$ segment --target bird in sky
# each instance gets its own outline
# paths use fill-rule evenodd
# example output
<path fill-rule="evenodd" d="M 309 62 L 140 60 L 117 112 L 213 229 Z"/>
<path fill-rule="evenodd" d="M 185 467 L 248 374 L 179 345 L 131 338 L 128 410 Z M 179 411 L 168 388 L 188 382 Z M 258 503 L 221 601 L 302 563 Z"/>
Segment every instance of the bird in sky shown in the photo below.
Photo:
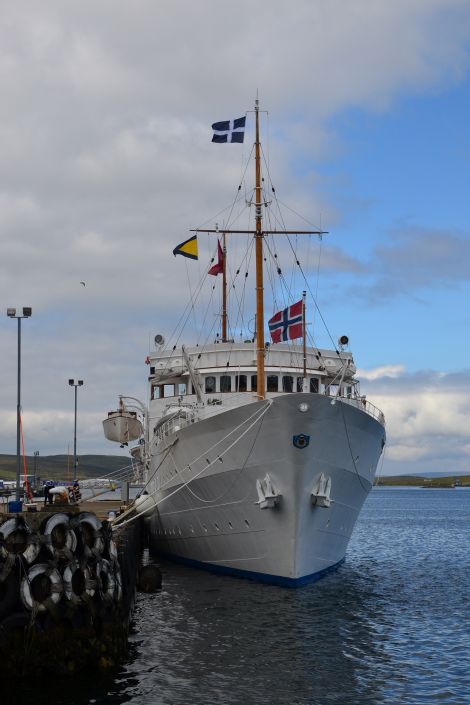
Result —
<path fill-rule="evenodd" d="M 86 285 L 84 281 L 82 281 L 79 283 L 85 287 Z"/>

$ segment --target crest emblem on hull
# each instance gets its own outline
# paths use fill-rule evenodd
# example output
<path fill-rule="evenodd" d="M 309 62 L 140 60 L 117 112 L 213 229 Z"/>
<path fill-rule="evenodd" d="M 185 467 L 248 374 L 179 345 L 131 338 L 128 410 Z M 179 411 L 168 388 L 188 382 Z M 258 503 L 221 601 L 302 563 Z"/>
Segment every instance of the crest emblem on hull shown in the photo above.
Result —
<path fill-rule="evenodd" d="M 297 448 L 301 449 L 305 448 L 309 445 L 310 437 L 309 435 L 303 434 L 293 435 L 293 445 Z"/>

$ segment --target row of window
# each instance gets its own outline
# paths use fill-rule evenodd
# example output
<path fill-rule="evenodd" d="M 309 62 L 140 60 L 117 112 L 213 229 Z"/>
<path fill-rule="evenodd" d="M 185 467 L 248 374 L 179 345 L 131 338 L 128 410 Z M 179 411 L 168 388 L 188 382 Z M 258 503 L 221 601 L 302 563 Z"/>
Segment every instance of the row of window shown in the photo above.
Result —
<path fill-rule="evenodd" d="M 238 392 L 257 392 L 257 375 L 241 375 L 225 375 L 215 376 L 209 375 L 204 378 L 204 389 L 207 394 Z M 266 392 L 301 392 L 303 388 L 303 378 L 290 375 L 266 375 Z M 175 396 L 183 396 L 189 394 L 194 394 L 191 383 L 181 383 L 152 386 L 152 399 L 157 399 Z M 319 379 L 312 377 L 309 381 L 309 391 L 314 394 L 319 392 Z"/>

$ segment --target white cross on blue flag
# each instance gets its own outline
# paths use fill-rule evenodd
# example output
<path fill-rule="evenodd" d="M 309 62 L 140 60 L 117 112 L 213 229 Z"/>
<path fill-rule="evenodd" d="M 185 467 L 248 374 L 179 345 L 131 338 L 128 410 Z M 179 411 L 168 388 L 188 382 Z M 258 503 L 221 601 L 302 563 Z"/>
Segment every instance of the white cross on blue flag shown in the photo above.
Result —
<path fill-rule="evenodd" d="M 212 142 L 219 143 L 243 143 L 244 139 L 246 116 L 237 119 L 217 122 L 212 124 L 212 128 L 214 131 Z"/>

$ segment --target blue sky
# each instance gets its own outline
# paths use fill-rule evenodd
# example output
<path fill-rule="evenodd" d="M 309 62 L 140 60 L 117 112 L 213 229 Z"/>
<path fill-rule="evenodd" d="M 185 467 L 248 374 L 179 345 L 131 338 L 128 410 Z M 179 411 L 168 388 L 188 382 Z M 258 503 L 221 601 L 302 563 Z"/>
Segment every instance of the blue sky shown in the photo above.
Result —
<path fill-rule="evenodd" d="M 470 366 L 468 361 L 470 268 L 468 174 L 470 163 L 470 7 L 467 0 L 329 0 L 241 2 L 228 25 L 226 6 L 210 2 L 125 0 L 121 3 L 49 0 L 46 4 L 8 6 L 0 24 L 0 241 L 0 297 L 4 307 L 33 305 L 33 318 L 24 324 L 23 410 L 27 452 L 64 453 L 73 442 L 73 401 L 67 378 L 84 378 L 85 386 L 80 390 L 79 452 L 118 452 L 102 438 L 101 420 L 121 392 L 145 398 L 147 370 L 143 362 L 155 332 L 168 333 L 186 302 L 187 264 L 171 255 L 172 248 L 187 237 L 189 228 L 211 219 L 232 200 L 252 139 L 248 130 L 246 145 L 212 145 L 210 126 L 213 121 L 237 117 L 250 109 L 259 88 L 262 107 L 269 110 L 269 139 L 265 144 L 279 199 L 330 233 L 323 241 L 317 300 L 333 336 L 348 334 L 367 396 L 386 413 L 388 442 L 383 472 L 469 470 L 470 444 L 468 434 Z M 6 316 L 0 318 L 0 451 L 16 452 L 16 327 Z M 204 268 L 203 257 L 188 274 L 194 285 Z M 328 339 L 317 325 L 317 344 L 328 345 Z M 309 277 L 312 290 L 318 287 L 314 267 Z M 203 239 L 202 256 L 211 256 Z M 242 242 L 233 256 L 241 257 Z"/>

